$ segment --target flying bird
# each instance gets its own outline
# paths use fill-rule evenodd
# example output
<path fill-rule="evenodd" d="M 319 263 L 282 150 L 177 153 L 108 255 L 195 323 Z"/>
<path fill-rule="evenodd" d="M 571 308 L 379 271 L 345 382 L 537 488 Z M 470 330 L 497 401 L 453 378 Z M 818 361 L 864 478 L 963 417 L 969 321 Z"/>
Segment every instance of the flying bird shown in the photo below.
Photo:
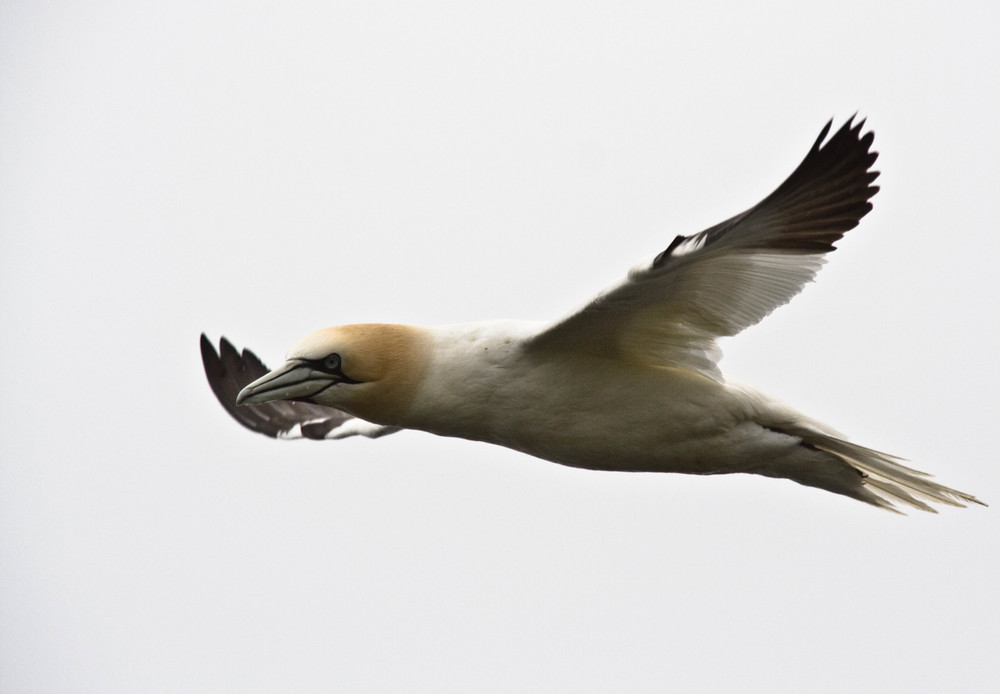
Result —
<path fill-rule="evenodd" d="M 828 122 L 799 166 L 774 192 L 752 208 L 697 234 L 676 236 L 662 252 L 631 270 L 625 279 L 555 323 L 499 321 L 432 327 L 385 324 L 358 324 L 327 328 L 308 335 L 290 349 L 285 364 L 270 372 L 250 350 L 239 352 L 223 337 L 218 353 L 204 334 L 200 346 L 207 379 L 223 407 L 240 423 L 253 431 L 279 438 L 337 439 L 355 435 L 377 438 L 406 428 L 496 444 L 564 465 L 596 470 L 701 474 L 748 473 L 791 480 L 892 510 L 900 503 L 931 512 L 933 502 L 957 506 L 981 500 L 935 482 L 926 474 L 904 466 L 899 458 L 851 443 L 836 431 L 751 388 L 726 381 L 719 370 L 718 338 L 736 335 L 794 297 L 816 275 L 835 243 L 873 208 L 870 199 L 877 193 L 873 134 L 852 118 L 828 138 L 833 121 Z"/>

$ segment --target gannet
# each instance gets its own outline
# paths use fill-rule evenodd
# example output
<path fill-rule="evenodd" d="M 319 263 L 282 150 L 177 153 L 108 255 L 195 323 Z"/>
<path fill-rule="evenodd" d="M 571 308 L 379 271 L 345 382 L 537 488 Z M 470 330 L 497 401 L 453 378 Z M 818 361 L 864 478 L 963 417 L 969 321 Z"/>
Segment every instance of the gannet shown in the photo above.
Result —
<path fill-rule="evenodd" d="M 929 480 L 929 475 L 904 466 L 899 458 L 851 443 L 834 430 L 749 387 L 725 381 L 718 368 L 718 338 L 736 335 L 788 301 L 813 279 L 837 241 L 873 208 L 876 153 L 870 150 L 875 136 L 852 118 L 827 140 L 833 121 L 827 123 L 799 166 L 776 190 L 757 205 L 698 234 L 677 236 L 662 252 L 631 270 L 625 279 L 555 323 L 500 321 L 432 327 L 385 324 L 357 324 L 326 328 L 310 334 L 292 347 L 283 365 L 270 372 L 250 350 L 240 353 L 223 337 L 218 354 L 203 333 L 200 345 L 207 378 L 222 405 L 240 424 L 271 437 L 333 439 L 359 435 L 376 438 L 405 428 L 496 444 L 564 465 L 594 470 L 707 474 L 746 473 L 787 479 L 898 512 L 897 503 L 932 512 L 931 502 L 960 506 L 979 499 Z"/>

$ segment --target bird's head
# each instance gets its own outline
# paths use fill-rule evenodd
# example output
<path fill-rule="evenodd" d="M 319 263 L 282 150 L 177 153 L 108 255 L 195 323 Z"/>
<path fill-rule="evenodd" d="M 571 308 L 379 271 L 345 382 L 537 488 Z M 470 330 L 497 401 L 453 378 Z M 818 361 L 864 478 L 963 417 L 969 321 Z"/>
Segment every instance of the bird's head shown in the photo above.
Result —
<path fill-rule="evenodd" d="M 246 386 L 237 397 L 237 405 L 251 405 L 277 400 L 304 401 L 336 408 L 375 423 L 395 424 L 408 407 L 426 371 L 429 340 L 421 329 L 409 326 L 385 324 L 359 324 L 328 328 L 308 335 L 289 350 L 285 364 Z"/>

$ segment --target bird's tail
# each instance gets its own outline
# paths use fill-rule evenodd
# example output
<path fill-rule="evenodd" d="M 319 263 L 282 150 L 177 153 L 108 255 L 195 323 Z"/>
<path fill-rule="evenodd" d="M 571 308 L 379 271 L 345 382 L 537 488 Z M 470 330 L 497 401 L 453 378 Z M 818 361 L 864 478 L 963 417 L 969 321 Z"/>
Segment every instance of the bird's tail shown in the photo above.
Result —
<path fill-rule="evenodd" d="M 963 508 L 968 503 L 987 505 L 974 496 L 934 482 L 929 474 L 904 466 L 900 458 L 852 443 L 838 437 L 809 429 L 794 432 L 808 445 L 835 456 L 861 473 L 860 486 L 850 491 L 841 492 L 880 507 L 897 512 L 896 504 L 904 504 L 927 512 L 937 512 L 929 503 L 939 503 Z"/>

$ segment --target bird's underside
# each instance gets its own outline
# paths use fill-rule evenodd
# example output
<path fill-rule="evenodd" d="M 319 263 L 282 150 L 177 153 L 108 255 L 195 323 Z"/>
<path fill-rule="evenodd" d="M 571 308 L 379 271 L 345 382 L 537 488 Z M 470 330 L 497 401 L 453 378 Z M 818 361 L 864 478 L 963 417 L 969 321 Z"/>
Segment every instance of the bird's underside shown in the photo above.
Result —
<path fill-rule="evenodd" d="M 282 367 L 270 372 L 250 350 L 238 351 L 223 337 L 218 352 L 203 334 L 200 349 L 209 385 L 226 411 L 247 429 L 275 438 L 335 439 L 358 435 L 374 438 L 408 428 L 494 443 L 563 464 L 592 469 L 713 474 L 741 472 L 788 479 L 896 511 L 895 503 L 933 512 L 932 503 L 960 506 L 980 500 L 932 481 L 929 475 L 904 466 L 898 458 L 850 443 L 824 426 L 752 390 L 727 384 L 718 369 L 718 338 L 738 334 L 793 298 L 815 275 L 838 240 L 869 212 L 876 191 L 872 134 L 850 120 L 827 140 L 828 123 L 801 164 L 772 194 L 750 209 L 700 233 L 676 237 L 667 248 L 577 311 L 547 326 L 491 323 L 437 328 L 367 324 L 323 329 L 301 340 Z"/>

